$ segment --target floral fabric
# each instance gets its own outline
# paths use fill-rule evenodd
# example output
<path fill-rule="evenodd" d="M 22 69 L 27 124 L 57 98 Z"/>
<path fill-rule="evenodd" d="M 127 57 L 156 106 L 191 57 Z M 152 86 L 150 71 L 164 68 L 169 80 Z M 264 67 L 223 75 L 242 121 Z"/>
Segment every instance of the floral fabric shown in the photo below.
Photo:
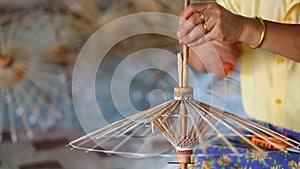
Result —
<path fill-rule="evenodd" d="M 236 155 L 227 147 L 215 145 L 209 147 L 205 147 L 205 145 L 202 145 L 201 148 L 197 148 L 194 152 L 194 164 L 193 168 L 198 169 L 300 169 L 300 153 L 296 153 L 279 151 L 269 151 L 265 153 L 255 152 L 254 150 L 241 146 L 237 148 L 240 155 Z M 284 129 L 268 124 L 257 122 L 266 127 L 298 141 L 300 140 L 300 134 L 295 132 Z M 201 154 L 209 154 L 205 156 L 201 156 Z"/>

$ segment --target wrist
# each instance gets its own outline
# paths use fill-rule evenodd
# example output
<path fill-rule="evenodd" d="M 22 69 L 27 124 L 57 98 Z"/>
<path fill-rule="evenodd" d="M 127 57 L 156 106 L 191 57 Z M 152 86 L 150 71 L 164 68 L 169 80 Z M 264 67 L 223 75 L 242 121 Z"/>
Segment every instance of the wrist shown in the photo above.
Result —
<path fill-rule="evenodd" d="M 260 42 L 261 37 L 262 33 L 262 25 L 260 22 L 260 20 L 254 17 L 244 17 L 243 19 L 242 26 L 242 30 L 241 35 L 239 39 L 239 41 L 243 42 L 257 46 L 256 44 L 259 44 Z"/>

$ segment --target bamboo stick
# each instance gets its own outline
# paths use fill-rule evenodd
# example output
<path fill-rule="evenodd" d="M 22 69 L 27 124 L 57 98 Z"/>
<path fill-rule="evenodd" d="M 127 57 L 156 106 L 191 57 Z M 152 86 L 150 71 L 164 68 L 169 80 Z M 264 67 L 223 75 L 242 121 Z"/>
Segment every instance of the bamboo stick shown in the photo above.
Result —
<path fill-rule="evenodd" d="M 188 126 L 187 121 L 187 111 L 186 107 L 183 100 L 182 102 L 181 100 L 180 109 L 179 115 L 181 122 L 181 139 L 185 139 L 187 135 Z"/>
<path fill-rule="evenodd" d="M 190 0 L 185 0 L 184 3 L 184 7 L 187 8 L 190 4 Z"/>
<path fill-rule="evenodd" d="M 108 125 L 97 130 L 91 133 L 77 139 L 71 142 L 70 141 L 70 145 L 76 144 L 80 142 L 81 142 L 81 140 L 91 139 L 96 138 L 96 139 L 101 137 L 99 136 L 104 136 L 117 129 L 128 124 L 131 121 L 137 120 L 146 116 L 149 116 L 153 114 L 153 112 L 157 112 L 161 111 L 164 107 L 165 106 L 174 103 L 174 101 L 171 101 L 167 102 L 157 106 L 135 115 L 131 116 L 130 119 L 124 119 L 116 122 L 110 125 Z M 106 134 L 102 132 L 107 132 L 107 134 Z M 122 124 L 121 126 L 119 125 Z M 101 135 L 99 134 L 102 133 Z M 112 131 L 109 131 L 110 130 Z"/>
<path fill-rule="evenodd" d="M 4 104 L 0 104 L 0 142 L 4 141 L 3 140 L 3 136 L 4 124 Z M 4 99 L 5 95 L 4 96 L 5 90 L 5 89 L 1 84 L 0 89 L 1 89 L 0 92 L 0 103 L 4 103 Z"/>
<path fill-rule="evenodd" d="M 262 135 L 263 133 L 265 134 L 273 137 L 291 146 L 291 147 L 299 149 L 300 148 L 296 148 L 300 145 L 298 142 L 287 137 L 274 131 L 263 126 L 259 125 L 254 122 L 247 120 L 241 118 L 233 114 L 226 112 L 225 111 L 222 115 L 226 118 L 229 119 L 236 124 L 253 133 L 260 137 L 275 147 L 279 148 L 280 150 L 280 147 L 273 145 L 274 143 L 271 141 L 266 137 Z M 220 112 L 220 111 L 212 109 L 210 109 L 214 112 L 219 114 Z M 207 107 L 209 106 L 203 103 L 199 103 L 203 106 L 200 107 Z M 256 132 L 258 131 L 261 132 L 261 133 Z M 257 131 L 255 131 L 256 129 Z M 288 142 L 289 141 L 291 142 Z M 295 144 L 292 144 L 293 143 Z"/>
<path fill-rule="evenodd" d="M 187 45 L 183 45 L 183 87 L 187 87 L 188 85 L 188 67 L 189 51 L 189 47 Z M 185 0 L 184 3 L 185 1 L 184 5 L 185 3 L 184 7 L 186 9 L 190 4 L 190 0 Z"/>
<path fill-rule="evenodd" d="M 174 87 L 174 100 L 150 109 L 107 126 L 78 139 L 68 144 L 75 148 L 79 148 L 86 143 L 90 142 L 93 138 L 102 139 L 103 136 L 105 139 L 95 143 L 97 144 L 90 149 L 82 148 L 91 151 L 98 146 L 100 146 L 113 138 L 120 138 L 122 135 L 127 137 L 111 149 L 116 151 L 134 136 L 139 136 L 141 130 L 149 123 L 156 127 L 175 148 L 178 159 L 181 169 L 187 169 L 192 160 L 191 156 L 193 153 L 192 149 L 201 141 L 206 141 L 214 136 L 217 136 L 222 139 L 229 148 L 237 155 L 239 155 L 238 149 L 232 144 L 226 134 L 217 128 L 217 124 L 220 124 L 230 130 L 234 135 L 240 138 L 253 148 L 262 152 L 264 152 L 246 137 L 241 129 L 245 129 L 253 134 L 257 135 L 274 146 L 275 147 L 279 147 L 271 140 L 265 137 L 264 134 L 271 136 L 277 137 L 291 145 L 299 146 L 299 143 L 295 141 L 293 142 L 277 133 L 264 128 L 247 120 L 235 116 L 220 109 L 212 107 L 199 101 L 193 99 L 192 88 L 188 86 L 188 68 L 189 50 L 188 46 L 183 46 L 183 53 L 178 53 L 177 56 L 178 78 L 179 87 Z M 148 127 L 141 136 L 146 136 L 154 128 Z M 190 0 L 185 0 L 185 8 L 190 4 Z M 107 135 L 113 131 L 117 131 L 111 136 Z M 153 132 L 149 134 L 153 135 L 157 133 Z M 173 116 L 178 118 L 174 121 Z M 211 131 L 210 135 L 206 134 Z"/>
<path fill-rule="evenodd" d="M 2 23 L 0 18 L 0 57 L 5 51 L 4 52 L 5 45 L 4 32 L 3 33 L 2 27 Z"/>
<path fill-rule="evenodd" d="M 178 73 L 178 77 L 179 83 L 178 81 L 179 85 L 177 86 L 182 87 L 183 87 L 183 81 L 182 83 L 183 77 L 183 57 L 182 53 L 178 53 L 177 56 Z"/>
<path fill-rule="evenodd" d="M 189 54 L 188 50 L 189 50 L 187 46 L 185 44 L 184 48 L 183 57 L 183 73 L 182 77 L 183 75 L 183 80 L 182 84 L 184 84 L 181 86 L 185 87 L 188 87 L 188 64 Z"/>
<path fill-rule="evenodd" d="M 21 114 L 22 121 L 25 128 L 25 132 L 26 132 L 28 138 L 31 139 L 33 138 L 33 134 L 32 129 L 28 121 L 28 119 L 27 114 L 24 108 L 24 104 L 21 101 L 21 95 L 19 91 L 19 90 L 18 86 L 14 91 L 13 89 L 13 94 L 15 97 L 15 105 L 24 110 L 23 111 Z M 17 94 L 18 92 L 18 96 Z"/>
<path fill-rule="evenodd" d="M 216 120 L 220 122 L 225 126 L 235 133 L 238 136 L 248 143 L 250 145 L 260 152 L 263 152 L 261 148 L 260 148 L 254 144 L 248 139 L 244 136 L 243 135 L 242 133 L 238 131 L 230 124 L 221 118 L 217 117 L 212 113 L 210 112 L 205 112 L 209 115 L 208 116 L 212 117 Z M 203 108 L 193 102 L 190 102 L 189 100 L 189 104 L 191 104 L 199 109 L 203 111 L 206 111 Z"/>
<path fill-rule="evenodd" d="M 13 39 L 13 34 L 18 32 L 20 29 L 20 28 L 19 26 L 16 30 L 16 26 L 18 25 L 16 21 L 17 21 L 17 17 L 19 16 L 14 15 L 16 16 L 13 16 L 9 26 L 9 30 L 7 34 L 7 41 L 5 42 L 10 43 L 10 40 Z"/>
<path fill-rule="evenodd" d="M 228 146 L 235 154 L 239 154 L 236 148 L 230 143 L 228 139 L 224 137 L 222 133 L 217 129 L 215 125 L 211 122 L 197 109 L 197 105 L 193 104 L 190 105 L 195 109 L 199 116 L 205 120 L 205 123 L 206 121 L 209 125 L 221 138 Z"/>
<path fill-rule="evenodd" d="M 25 104 L 30 106 L 33 107 L 33 111 L 31 113 L 30 117 L 32 117 L 36 118 L 37 123 L 38 123 L 41 127 L 44 122 L 45 124 L 45 122 L 41 117 L 38 110 L 36 110 L 40 108 L 37 106 L 39 105 L 35 106 L 36 105 L 36 101 L 33 101 L 33 97 L 28 94 L 26 88 L 25 90 L 24 85 L 22 85 L 19 90 L 20 94 L 24 97 Z"/>
<path fill-rule="evenodd" d="M 17 142 L 17 132 L 14 116 L 13 106 L 13 102 L 12 100 L 14 96 L 12 95 L 11 90 L 13 89 L 9 88 L 7 91 L 6 96 L 10 97 L 10 98 L 6 103 L 8 107 L 9 117 L 10 131 L 11 136 L 11 140 L 13 143 Z"/>
<path fill-rule="evenodd" d="M 131 120 L 130 122 L 129 120 L 129 127 L 125 127 L 120 131 L 117 132 L 111 136 L 110 136 L 104 140 L 99 143 L 100 145 L 105 143 L 113 138 L 118 138 L 127 133 L 131 130 L 138 126 L 138 125 L 143 124 L 142 126 L 137 129 L 129 136 L 127 136 L 125 140 L 124 140 L 115 147 L 114 146 L 113 151 L 115 151 L 129 140 L 131 136 L 132 136 L 145 127 L 146 123 L 144 122 L 139 123 Z M 161 107 L 165 110 L 161 111 L 160 110 L 161 114 L 160 115 L 156 115 L 160 117 L 161 117 L 162 113 L 169 109 L 171 107 L 175 105 L 173 104 L 171 104 L 167 107 Z M 105 136 L 112 132 L 116 130 L 116 128 L 114 128 L 110 130 L 103 134 L 102 135 L 101 137 Z M 163 128 L 167 130 L 167 126 L 163 126 Z M 145 121 L 143 120 L 145 116 L 142 116 L 142 120 L 140 121 Z M 94 146 L 93 148 L 97 147 L 98 146 Z M 163 125 L 163 123 L 159 123 L 162 125 Z M 156 113 L 155 111 L 154 113 Z M 99 135 L 98 137 L 100 137 Z M 157 120 L 157 117 L 156 118 Z"/>

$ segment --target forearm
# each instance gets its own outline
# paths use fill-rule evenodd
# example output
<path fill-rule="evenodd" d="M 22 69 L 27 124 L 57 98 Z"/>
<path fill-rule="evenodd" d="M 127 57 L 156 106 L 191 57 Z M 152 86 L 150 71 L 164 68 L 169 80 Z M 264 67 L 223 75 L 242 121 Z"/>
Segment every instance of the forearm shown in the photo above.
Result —
<path fill-rule="evenodd" d="M 277 23 L 265 20 L 264 21 L 266 28 L 265 36 L 260 48 L 280 55 L 298 62 L 300 62 L 300 25 L 294 24 L 287 24 Z M 245 42 L 249 44 L 257 44 L 259 40 L 261 33 L 261 25 L 258 19 L 250 18 L 244 18 L 243 25 L 243 32 L 240 38 L 240 41 Z"/>

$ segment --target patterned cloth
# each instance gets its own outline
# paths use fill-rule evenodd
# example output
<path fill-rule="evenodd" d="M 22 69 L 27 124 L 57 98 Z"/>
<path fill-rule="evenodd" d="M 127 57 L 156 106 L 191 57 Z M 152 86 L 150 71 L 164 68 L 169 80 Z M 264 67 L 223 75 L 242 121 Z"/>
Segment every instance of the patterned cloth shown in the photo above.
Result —
<path fill-rule="evenodd" d="M 300 153 L 286 153 L 282 151 L 270 151 L 266 153 L 260 153 L 244 147 L 238 147 L 238 152 L 242 155 L 233 155 L 232 151 L 228 147 L 218 146 L 214 145 L 214 146 L 198 148 L 195 150 L 195 154 L 194 158 L 195 164 L 194 168 L 197 169 L 300 169 Z M 273 125 L 257 122 L 258 123 L 266 127 L 298 141 L 300 140 L 300 133 L 298 133 L 277 127 Z M 210 154 L 206 156 L 199 156 L 204 153 Z M 202 152 L 205 150 L 207 152 Z"/>

